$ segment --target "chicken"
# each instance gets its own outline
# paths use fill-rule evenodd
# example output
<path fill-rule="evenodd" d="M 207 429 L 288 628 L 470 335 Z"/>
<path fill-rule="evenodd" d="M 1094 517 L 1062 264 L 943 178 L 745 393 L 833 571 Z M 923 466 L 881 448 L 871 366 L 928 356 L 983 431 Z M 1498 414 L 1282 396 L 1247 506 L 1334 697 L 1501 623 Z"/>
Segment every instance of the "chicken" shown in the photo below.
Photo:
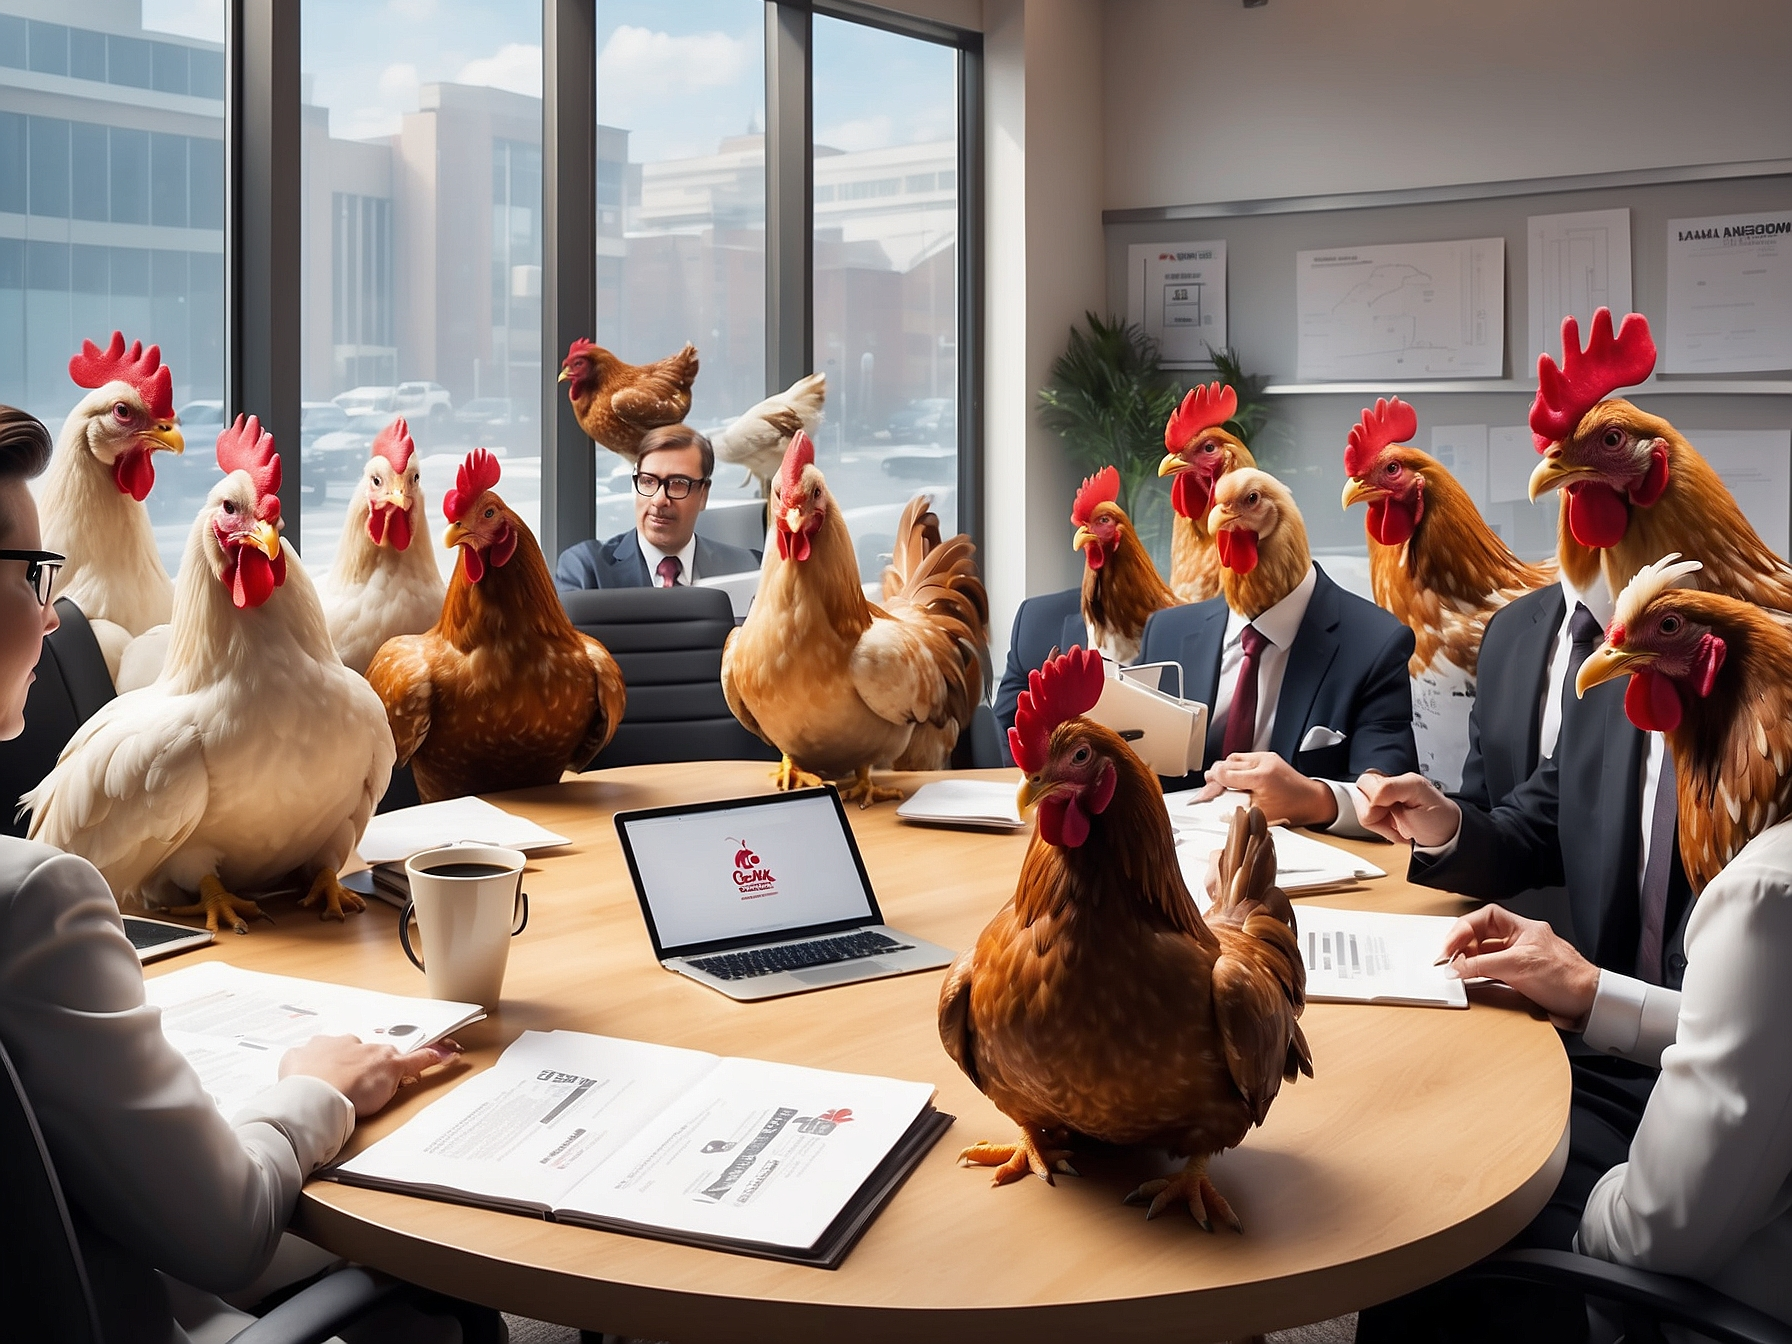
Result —
<path fill-rule="evenodd" d="M 1085 569 L 1081 586 L 1081 609 L 1090 645 L 1120 664 L 1137 660 L 1146 621 L 1155 611 L 1177 604 L 1177 597 L 1164 582 L 1117 500 L 1121 483 L 1118 470 L 1111 464 L 1084 480 L 1073 502 L 1071 521 L 1076 527 L 1072 546 L 1085 552 Z"/>
<path fill-rule="evenodd" d="M 1609 393 L 1648 377 L 1657 353 L 1644 316 L 1627 314 L 1614 338 L 1610 311 L 1601 307 L 1594 315 L 1588 343 L 1583 351 L 1574 317 L 1563 321 L 1564 362 L 1559 369 L 1547 354 L 1539 358 L 1539 389 L 1529 415 L 1533 438 L 1543 457 L 1529 481 L 1533 500 L 1549 489 L 1563 490 L 1559 552 L 1566 575 L 1582 587 L 1602 569 L 1610 592 L 1619 592 L 1642 567 L 1672 550 L 1701 559 L 1698 586 L 1783 611 L 1792 611 L 1792 570 L 1756 533 L 1715 471 L 1670 424 Z"/>
<path fill-rule="evenodd" d="M 1260 469 L 1248 468 L 1227 473 L 1218 483 L 1208 523 L 1221 564 L 1221 589 L 1229 607 L 1249 620 L 1274 606 L 1304 579 L 1312 565 L 1304 521 L 1290 492 L 1282 483 Z"/>
<path fill-rule="evenodd" d="M 720 679 L 729 707 L 744 726 L 783 754 L 776 780 L 785 789 L 851 776 L 841 795 L 866 805 L 901 793 L 872 783 L 873 767 L 939 768 L 980 699 L 987 666 L 987 600 L 974 566 L 972 543 L 962 534 L 929 549 L 912 545 L 912 533 L 928 509 L 925 496 L 908 505 L 897 535 L 910 541 L 911 569 L 886 582 L 884 606 L 868 603 L 862 589 L 852 540 L 814 459 L 813 442 L 801 431 L 791 439 L 776 481 L 776 549 L 766 553 L 756 601 L 724 647 Z M 918 759 L 921 743 L 936 744 L 927 759 Z"/>
<path fill-rule="evenodd" d="M 582 338 L 572 342 L 557 381 L 569 384 L 568 395 L 582 430 L 598 444 L 626 459 L 631 465 L 636 461 L 642 436 L 656 427 L 681 423 L 691 406 L 691 389 L 700 365 L 695 347 L 687 343 L 679 353 L 648 365 L 626 365 L 610 352 Z"/>
<path fill-rule="evenodd" d="M 757 482 L 762 496 L 770 500 L 772 482 L 791 437 L 799 430 L 812 435 L 822 421 L 826 391 L 825 374 L 817 373 L 802 377 L 783 392 L 761 401 L 724 427 L 708 435 L 718 460 L 744 467 L 750 477 Z"/>
<path fill-rule="evenodd" d="M 1407 444 L 1418 428 L 1414 408 L 1397 399 L 1377 401 L 1350 432 L 1343 460 L 1348 479 L 1343 494 L 1343 508 L 1365 501 L 1371 585 L 1375 601 L 1415 632 L 1415 651 L 1408 662 L 1413 684 L 1413 719 L 1421 770 L 1448 792 L 1459 786 L 1468 747 L 1468 717 L 1474 701 L 1479 645 L 1488 619 L 1512 599 L 1555 580 L 1554 565 L 1533 566 L 1520 561 L 1486 523 L 1466 491 L 1437 459 Z"/>
<path fill-rule="evenodd" d="M 1306 983 L 1291 904 L 1275 884 L 1275 851 L 1262 810 L 1236 811 L 1220 865 L 1219 895 L 1204 921 L 1181 876 L 1172 830 L 1157 780 L 1116 733 L 1083 717 L 1101 697 L 1102 662 L 1093 651 L 1074 649 L 1031 674 L 1009 741 L 1022 770 L 1021 805 L 1037 804 L 1037 821 L 1014 896 L 947 970 L 938 1005 L 944 1047 L 975 1085 L 1022 1130 L 1018 1143 L 975 1143 L 960 1161 L 994 1167 L 997 1186 L 1032 1173 L 1051 1183 L 1054 1170 L 1070 1174 L 1070 1144 L 1078 1134 L 1109 1144 L 1157 1146 L 1190 1160 L 1177 1175 L 1144 1183 L 1127 1202 L 1150 1201 L 1149 1218 L 1182 1201 L 1205 1230 L 1214 1218 L 1242 1231 L 1239 1219 L 1206 1175 L 1209 1160 L 1263 1122 L 1283 1080 L 1313 1073 L 1311 1052 L 1299 1025 Z"/>
<path fill-rule="evenodd" d="M 89 391 L 66 417 L 40 496 L 45 547 L 67 555 L 56 589 L 57 596 L 69 598 L 88 617 L 115 682 L 129 641 L 170 619 L 174 586 L 160 559 L 153 529 L 143 502 L 155 482 L 154 451 L 184 452 L 184 441 L 173 406 L 171 372 L 160 360 L 159 347 L 133 342 L 127 351 L 122 333 L 115 331 L 105 351 L 88 340 L 68 364 L 72 380 Z"/>
<path fill-rule="evenodd" d="M 1170 588 L 1181 602 L 1206 601 L 1220 592 L 1219 558 L 1207 526 L 1215 482 L 1228 471 L 1257 465 L 1247 445 L 1223 427 L 1237 412 L 1236 390 L 1218 382 L 1192 389 L 1165 426 L 1166 455 L 1159 467 L 1159 476 L 1173 476 L 1172 503 L 1174 513 Z"/>
<path fill-rule="evenodd" d="M 1617 599 L 1606 643 L 1590 654 L 1577 676 L 1577 693 L 1624 674 L 1632 677 L 1625 696 L 1626 714 L 1639 729 L 1664 732 L 1676 773 L 1680 856 L 1695 897 L 1752 838 L 1792 811 L 1792 629 L 1752 604 L 1725 595 L 1678 586 L 1699 572 L 1701 563 L 1671 554 L 1639 570 Z"/>
<path fill-rule="evenodd" d="M 441 615 L 445 587 L 427 539 L 427 518 L 418 462 L 406 421 L 400 417 L 376 436 L 361 482 L 350 499 L 342 537 L 331 574 L 322 594 L 331 639 L 346 666 L 363 675 L 376 651 L 391 637 L 429 631 Z"/>
<path fill-rule="evenodd" d="M 468 454 L 442 507 L 449 524 L 443 544 L 461 551 L 436 623 L 426 633 L 394 637 L 381 646 L 367 669 L 367 678 L 383 703 L 400 764 L 410 764 L 422 801 L 556 783 L 566 770 L 583 770 L 614 734 L 625 709 L 626 691 L 617 663 L 602 644 L 575 629 L 566 615 L 533 533 L 495 492 L 501 466 L 491 453 L 478 447 Z"/>
<path fill-rule="evenodd" d="M 174 914 L 203 914 L 210 929 L 229 922 L 240 934 L 260 907 L 244 894 L 277 888 L 296 876 L 307 888 L 302 904 L 322 904 L 323 917 L 340 919 L 364 903 L 336 879 L 387 785 L 395 755 L 379 698 L 335 655 L 312 582 L 280 535 L 280 458 L 256 418 L 239 418 L 218 436 L 217 459 L 226 477 L 213 488 L 188 537 L 176 591 L 166 665 L 155 683 L 109 701 L 74 734 L 53 771 L 21 802 L 33 812 L 30 837 L 91 860 L 119 898 L 162 907 L 197 892 L 198 903 L 175 905 Z"/>

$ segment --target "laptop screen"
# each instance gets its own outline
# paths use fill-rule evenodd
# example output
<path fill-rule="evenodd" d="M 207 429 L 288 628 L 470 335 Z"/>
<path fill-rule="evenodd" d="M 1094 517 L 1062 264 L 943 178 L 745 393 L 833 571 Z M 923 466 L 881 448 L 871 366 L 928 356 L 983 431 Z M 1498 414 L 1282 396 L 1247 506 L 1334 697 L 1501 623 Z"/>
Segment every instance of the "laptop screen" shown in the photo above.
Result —
<path fill-rule="evenodd" d="M 634 875 L 663 956 L 677 955 L 683 949 L 848 922 L 876 923 L 878 916 L 832 793 L 817 791 L 713 808 L 618 816 Z"/>

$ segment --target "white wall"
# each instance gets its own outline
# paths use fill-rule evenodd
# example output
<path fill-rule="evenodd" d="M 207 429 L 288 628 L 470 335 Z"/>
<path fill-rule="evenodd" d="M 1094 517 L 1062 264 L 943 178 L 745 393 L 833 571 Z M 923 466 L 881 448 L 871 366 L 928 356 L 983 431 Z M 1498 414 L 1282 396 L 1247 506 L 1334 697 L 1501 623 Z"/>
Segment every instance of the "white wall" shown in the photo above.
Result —
<path fill-rule="evenodd" d="M 1238 0 L 1107 0 L 1103 33 L 1106 207 L 1129 208 L 1500 180 L 1792 157 L 1792 4 L 1778 0 L 1278 0 L 1248 11 Z"/>

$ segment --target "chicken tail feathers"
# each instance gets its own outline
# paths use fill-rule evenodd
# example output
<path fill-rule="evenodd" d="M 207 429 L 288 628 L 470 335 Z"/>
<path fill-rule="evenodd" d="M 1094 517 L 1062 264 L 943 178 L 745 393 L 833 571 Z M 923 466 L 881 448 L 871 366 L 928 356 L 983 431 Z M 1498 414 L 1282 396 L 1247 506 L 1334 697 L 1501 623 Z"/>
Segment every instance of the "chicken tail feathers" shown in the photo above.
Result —
<path fill-rule="evenodd" d="M 1211 919 L 1245 928 L 1253 915 L 1263 913 L 1286 925 L 1291 932 L 1296 929 L 1296 918 L 1290 900 L 1275 883 L 1277 869 L 1274 842 L 1269 833 L 1266 815 L 1258 807 L 1236 809 L 1219 865 L 1219 887 Z"/>

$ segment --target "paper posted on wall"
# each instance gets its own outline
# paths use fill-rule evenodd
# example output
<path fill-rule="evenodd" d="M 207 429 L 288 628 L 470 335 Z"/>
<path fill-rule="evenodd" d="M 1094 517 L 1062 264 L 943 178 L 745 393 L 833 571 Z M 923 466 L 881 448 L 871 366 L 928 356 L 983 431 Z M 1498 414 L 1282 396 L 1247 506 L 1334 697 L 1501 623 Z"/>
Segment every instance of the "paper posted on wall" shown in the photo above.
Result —
<path fill-rule="evenodd" d="M 1674 374 L 1792 370 L 1792 210 L 1775 212 L 1669 220 L 1667 228 L 1667 334 L 1661 369 Z"/>
<path fill-rule="evenodd" d="M 1141 327 L 1158 345 L 1163 365 L 1171 367 L 1213 367 L 1212 352 L 1227 345 L 1227 302 L 1226 241 L 1135 244 L 1128 247 L 1128 322 Z"/>

